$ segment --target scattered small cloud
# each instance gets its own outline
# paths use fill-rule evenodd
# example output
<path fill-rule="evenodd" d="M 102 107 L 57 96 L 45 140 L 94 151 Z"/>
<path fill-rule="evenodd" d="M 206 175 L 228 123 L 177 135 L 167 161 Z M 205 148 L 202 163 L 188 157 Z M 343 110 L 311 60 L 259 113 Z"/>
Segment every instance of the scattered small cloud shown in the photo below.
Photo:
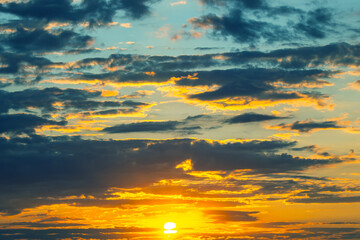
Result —
<path fill-rule="evenodd" d="M 177 41 L 181 39 L 182 39 L 182 35 L 178 34 L 176 34 L 172 36 L 171 39 L 173 41 Z"/>
<path fill-rule="evenodd" d="M 160 27 L 155 33 L 156 38 L 165 38 L 169 36 L 169 32 L 173 29 L 169 26 L 171 25 L 167 25 Z"/>

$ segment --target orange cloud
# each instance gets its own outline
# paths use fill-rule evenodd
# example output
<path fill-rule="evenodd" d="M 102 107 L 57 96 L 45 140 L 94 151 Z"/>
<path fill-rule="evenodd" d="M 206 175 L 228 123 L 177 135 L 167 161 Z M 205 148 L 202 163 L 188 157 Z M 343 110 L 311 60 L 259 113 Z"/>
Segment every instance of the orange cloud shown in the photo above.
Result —
<path fill-rule="evenodd" d="M 180 168 L 184 170 L 184 171 L 188 171 L 193 169 L 193 164 L 191 160 L 192 159 L 188 159 L 183 162 L 177 165 L 176 168 Z"/>
<path fill-rule="evenodd" d="M 102 90 L 101 96 L 106 97 L 111 97 L 116 96 L 118 95 L 118 91 L 112 90 Z"/>
<path fill-rule="evenodd" d="M 351 89 L 360 91 L 360 80 L 357 80 L 357 81 L 350 83 L 349 84 L 348 88 L 346 89 Z"/>
<path fill-rule="evenodd" d="M 126 28 L 131 28 L 131 26 L 132 28 L 131 23 L 121 23 L 120 26 Z"/>
<path fill-rule="evenodd" d="M 47 24 L 44 28 L 44 30 L 47 30 L 48 31 L 52 29 L 52 28 L 56 28 L 69 26 L 69 23 L 53 22 L 51 22 Z"/>

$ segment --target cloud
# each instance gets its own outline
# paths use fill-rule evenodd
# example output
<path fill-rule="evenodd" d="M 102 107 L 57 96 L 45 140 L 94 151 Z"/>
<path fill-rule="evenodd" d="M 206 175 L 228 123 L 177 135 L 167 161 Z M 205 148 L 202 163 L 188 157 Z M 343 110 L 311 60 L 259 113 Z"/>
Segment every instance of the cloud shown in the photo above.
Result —
<path fill-rule="evenodd" d="M 172 29 L 170 25 L 165 25 L 161 27 L 155 32 L 156 38 L 165 38 L 169 36 L 169 33 Z"/>
<path fill-rule="evenodd" d="M 308 36 L 311 38 L 317 39 L 325 38 L 326 34 L 329 30 L 330 29 L 334 29 L 335 25 L 332 21 L 332 12 L 328 9 L 324 8 L 320 8 L 313 11 L 307 12 L 306 16 L 302 16 L 302 21 L 298 23 L 295 27 L 295 29 L 296 29 L 303 32 Z"/>
<path fill-rule="evenodd" d="M 217 88 L 193 94 L 188 94 L 187 98 L 205 103 L 214 104 L 214 106 L 226 108 L 226 105 L 235 107 L 254 108 L 264 105 L 274 105 L 280 103 L 285 103 L 289 104 L 294 103 L 314 105 L 320 108 L 330 106 L 325 101 L 328 97 L 320 93 L 295 90 L 289 90 L 291 86 L 304 85 L 305 89 L 308 83 L 320 83 L 318 77 L 332 76 L 330 72 L 326 73 L 320 70 L 303 70 L 289 71 L 277 69 L 229 69 L 225 70 L 216 70 L 205 72 L 206 71 L 197 72 L 196 79 L 183 78 L 175 83 L 179 86 L 184 86 L 188 87 L 199 86 L 210 86 L 217 85 Z M 289 87 L 282 88 L 282 84 L 290 86 Z"/>
<path fill-rule="evenodd" d="M 280 35 L 286 38 L 287 32 L 269 23 L 263 21 L 259 21 L 247 19 L 243 17 L 243 13 L 238 10 L 233 10 L 228 14 L 220 17 L 214 14 L 210 14 L 203 16 L 199 18 L 193 18 L 189 20 L 189 23 L 193 25 L 196 28 L 206 29 L 210 29 L 214 37 L 220 39 L 225 39 L 228 37 L 232 37 L 236 42 L 243 43 L 247 43 L 252 44 L 259 41 L 259 39 L 264 38 L 268 41 L 274 41 L 278 40 L 278 36 Z"/>
<path fill-rule="evenodd" d="M 184 5 L 188 3 L 185 1 L 178 1 L 176 2 L 171 2 L 170 5 L 173 6 L 180 5 Z"/>
<path fill-rule="evenodd" d="M 298 69 L 298 73 L 305 72 L 303 68 L 312 68 L 312 71 L 321 71 L 313 68 L 327 64 L 345 66 L 350 66 L 359 64 L 357 55 L 359 46 L 355 45 L 351 45 L 344 43 L 337 44 L 332 44 L 319 47 L 306 47 L 291 49 L 281 49 L 268 52 L 252 51 L 230 52 L 219 54 L 189 55 L 181 55 L 176 57 L 172 56 L 156 56 L 140 55 L 118 54 L 113 54 L 108 58 L 91 58 L 78 61 L 75 66 L 90 67 L 84 63 L 109 64 L 113 67 L 120 65 L 126 65 L 126 70 L 140 72 L 163 72 L 172 70 L 176 74 L 176 70 L 187 70 L 201 68 L 233 66 L 238 66 L 258 68 L 265 67 L 285 69 Z M 228 60 L 222 61 L 216 57 L 220 55 Z M 349 55 L 349 58 L 344 59 L 344 54 Z M 145 60 L 147 64 L 143 64 Z"/>
<path fill-rule="evenodd" d="M 269 43 L 296 41 L 300 39 L 323 39 L 328 35 L 337 32 L 338 25 L 334 23 L 331 9 L 325 8 L 311 9 L 307 11 L 297 8 L 285 5 L 273 6 L 266 1 L 260 0 L 253 1 L 247 0 L 232 0 L 228 1 L 218 0 L 201 0 L 200 2 L 208 6 L 224 9 L 227 13 L 222 15 L 210 14 L 195 18 L 191 18 L 188 22 L 195 28 L 200 28 L 208 30 L 209 35 L 219 40 L 230 38 L 236 42 L 242 43 L 246 43 L 252 46 L 262 41 Z M 288 25 L 279 24 L 279 18 L 285 18 Z M 352 32 L 351 28 L 345 31 Z"/>
<path fill-rule="evenodd" d="M 211 128 L 212 123 L 208 122 L 212 120 L 212 117 L 205 115 L 198 115 L 194 116 L 190 116 L 180 121 L 148 121 L 138 122 L 126 124 L 121 124 L 110 127 L 104 128 L 102 131 L 113 134 L 116 133 L 151 132 L 149 133 L 156 132 L 171 132 L 189 135 L 190 134 L 201 134 L 197 131 L 203 130 L 204 126 L 208 126 L 208 129 Z"/>
<path fill-rule="evenodd" d="M 161 122 L 154 121 L 150 122 L 142 122 L 126 124 L 115 125 L 115 126 L 104 128 L 103 131 L 109 133 L 120 133 L 139 132 L 151 132 L 168 131 L 172 131 L 176 130 L 176 128 L 180 123 L 181 122 L 173 121 L 167 121 Z"/>
<path fill-rule="evenodd" d="M 226 120 L 225 122 L 230 124 L 243 123 L 256 122 L 272 120 L 280 119 L 284 119 L 284 117 L 280 117 L 273 115 L 259 114 L 251 112 L 252 113 L 247 113 L 241 114 Z"/>
<path fill-rule="evenodd" d="M 153 84 L 162 85 L 170 83 L 175 85 L 172 90 L 182 92 L 178 96 L 193 104 L 204 104 L 212 107 L 241 109 L 250 108 L 256 108 L 260 106 L 272 106 L 282 103 L 305 106 L 313 106 L 317 108 L 330 108 L 334 107 L 329 96 L 313 90 L 333 85 L 326 79 L 338 76 L 339 71 L 321 69 L 320 67 L 325 65 L 352 66 L 360 64 L 356 56 L 359 51 L 358 46 L 342 43 L 316 47 L 274 50 L 269 52 L 248 51 L 217 54 L 166 56 L 133 55 L 127 54 L 113 54 L 106 58 L 87 58 L 67 64 L 59 62 L 55 64 L 44 58 L 27 59 L 21 55 L 4 55 L 5 63 L 9 63 L 2 70 L 7 72 L 14 71 L 19 74 L 15 81 L 27 83 L 31 75 L 26 72 L 21 62 L 26 62 L 33 66 L 38 73 L 37 78 L 51 76 L 49 71 L 64 71 L 68 83 L 87 82 L 96 81 L 105 84 Z M 98 74 L 92 71 L 100 65 L 104 70 Z M 62 79 L 51 79 L 53 83 Z M 344 59 L 343 55 L 350 56 Z M 47 72 L 42 71 L 46 68 Z"/>
<path fill-rule="evenodd" d="M 32 108 L 38 109 L 45 113 L 58 113 L 56 112 L 69 113 L 74 112 L 79 114 L 79 110 L 99 110 L 104 111 L 109 110 L 106 108 L 118 108 L 122 107 L 126 109 L 138 110 L 144 107 L 149 107 L 150 105 L 146 103 L 131 101 L 132 100 L 118 101 L 103 101 L 96 99 L 101 97 L 102 93 L 101 91 L 92 91 L 77 89 L 63 89 L 52 87 L 53 88 L 35 89 L 28 89 L 20 91 L 10 92 L 0 90 L 0 101 L 3 103 L 0 108 L 0 113 L 6 113 L 10 110 L 23 110 Z"/>
<path fill-rule="evenodd" d="M 193 49 L 196 50 L 203 51 L 210 50 L 217 50 L 222 49 L 224 48 L 216 47 L 197 47 Z"/>
<path fill-rule="evenodd" d="M 356 203 L 360 202 L 360 196 L 343 196 L 329 195 L 325 195 L 324 193 L 324 195 L 316 197 L 304 198 L 296 198 L 288 200 L 288 202 L 297 203 Z"/>
<path fill-rule="evenodd" d="M 19 19 L 13 20 L 9 19 L 7 23 L 2 24 L 2 27 L 9 29 L 8 34 L 2 34 L 0 40 L 2 44 L 7 50 L 11 50 L 16 52 L 43 53 L 62 51 L 66 54 L 72 53 L 76 49 L 82 49 L 92 44 L 95 40 L 90 36 L 76 32 L 76 26 L 90 27 L 109 26 L 116 24 L 112 19 L 120 12 L 134 19 L 140 19 L 150 13 L 150 6 L 158 0 L 87 0 L 75 2 L 71 0 L 34 0 L 32 1 L 13 1 L 0 3 L 0 12 L 16 15 Z M 130 23 L 124 23 L 119 25 L 126 28 L 131 27 Z M 66 30 L 61 28 L 66 26 Z"/>
<path fill-rule="evenodd" d="M 280 228 L 281 233 L 267 229 L 265 231 L 253 232 L 248 232 L 238 231 L 235 233 L 222 233 L 203 234 L 201 233 L 189 234 L 190 237 L 195 238 L 208 238 L 209 236 L 220 239 L 225 238 L 232 240 L 246 239 L 250 237 L 262 239 L 288 238 L 293 239 L 315 238 L 340 239 L 347 239 L 351 240 L 359 238 L 360 233 L 357 227 L 302 227 L 296 224 L 288 226 L 286 230 L 280 227 L 285 227 L 289 223 L 283 223 L 284 226 L 280 223 L 259 224 L 247 223 L 246 226 L 269 227 L 275 227 Z M 65 229 L 56 229 L 52 228 L 46 229 L 23 229 L 19 228 L 9 229 L 1 229 L 0 234 L 7 240 L 14 240 L 19 238 L 19 235 L 27 239 L 31 239 L 35 237 L 36 239 L 45 240 L 49 239 L 49 236 L 54 236 L 63 239 L 78 237 L 84 239 L 92 239 L 96 238 L 100 239 L 104 238 L 111 239 L 117 239 L 126 238 L 130 239 L 135 238 L 148 237 L 153 238 L 154 234 L 158 229 L 144 228 L 137 228 L 133 227 L 129 228 L 77 228 L 72 228 L 70 227 Z"/>
<path fill-rule="evenodd" d="M 282 103 L 306 106 L 313 106 L 317 108 L 333 108 L 329 96 L 312 90 L 313 89 L 333 85 L 325 79 L 336 76 L 337 71 L 317 69 L 286 69 L 276 66 L 272 68 L 253 67 L 249 68 L 240 68 L 243 65 L 255 63 L 265 66 L 269 63 L 278 65 L 285 54 L 274 51 L 268 54 L 256 52 L 226 53 L 220 54 L 208 54 L 197 56 L 181 56 L 177 57 L 167 56 L 152 56 L 115 54 L 107 58 L 91 58 L 73 63 L 70 69 L 82 69 L 91 68 L 95 65 L 106 65 L 110 70 L 125 65 L 124 69 L 102 73 L 84 73 L 73 76 L 73 83 L 97 79 L 105 83 L 134 84 L 154 84 L 161 85 L 172 83 L 176 86 L 167 89 L 162 87 L 162 91 L 167 91 L 174 96 L 184 98 L 190 103 L 211 105 L 211 107 L 240 109 L 270 106 Z M 224 67 L 234 65 L 239 66 L 239 68 L 228 68 L 224 70 L 206 70 L 206 68 Z M 195 68 L 203 68 L 199 72 Z"/>
<path fill-rule="evenodd" d="M 21 53 L 17 53 L 1 52 L 0 50 L 0 54 L 1 60 L 3 65 L 0 68 L 0 73 L 5 74 L 13 74 L 24 73 L 25 67 L 26 65 L 32 67 L 36 69 L 41 69 L 48 65 L 49 65 L 53 62 L 43 57 L 33 56 L 27 54 Z"/>
<path fill-rule="evenodd" d="M 29 30 L 17 29 L 17 31 L 11 34 L 9 34 L 1 38 L 0 40 L 5 46 L 9 46 L 13 50 L 17 52 L 43 52 L 60 50 L 65 49 L 79 48 L 83 48 L 89 46 L 93 42 L 93 38 L 87 35 L 81 35 L 72 31 L 68 30 L 61 31 L 55 34 L 49 32 L 41 29 Z"/>
<path fill-rule="evenodd" d="M 272 126 L 270 127 L 274 129 L 285 130 L 290 130 L 299 132 L 304 133 L 312 132 L 320 130 L 337 129 L 342 129 L 347 127 L 342 125 L 337 121 L 326 121 L 320 122 L 322 121 L 305 120 L 307 121 L 297 121 L 293 123 L 287 124 L 281 124 Z"/>
<path fill-rule="evenodd" d="M 240 211 L 220 210 L 208 210 L 204 212 L 206 213 L 204 214 L 211 215 L 209 216 L 215 220 L 215 221 L 220 222 L 222 223 L 231 221 L 235 222 L 242 221 L 255 221 L 258 219 L 257 218 L 250 215 L 251 214 L 255 214 L 259 212 L 246 212 Z"/>
<path fill-rule="evenodd" d="M 21 1 L 17 2 L 3 3 L 0 6 L 0 12 L 9 13 L 16 15 L 23 18 L 40 19 L 44 19 L 48 21 L 68 22 L 77 23 L 87 22 L 92 26 L 104 24 L 113 22 L 113 18 L 118 10 L 122 10 L 129 16 L 135 19 L 140 18 L 150 13 L 149 5 L 156 1 L 152 0 L 112 0 L 108 1 L 104 0 L 85 0 L 76 5 L 72 4 L 72 1 L 68 0 L 34 0 L 32 1 L 23 2 Z"/>
<path fill-rule="evenodd" d="M 185 134 L 200 134 L 200 130 L 206 130 L 220 128 L 219 123 L 224 122 L 229 124 L 242 123 L 265 121 L 270 120 L 279 119 L 283 119 L 286 117 L 279 117 L 271 115 L 267 115 L 252 113 L 246 113 L 224 120 L 223 119 L 224 117 L 217 116 L 203 115 L 188 116 L 188 117 L 180 121 L 146 121 L 133 123 L 114 125 L 116 126 L 108 127 L 104 128 L 102 131 L 113 134 L 118 133 L 148 132 L 174 132 Z"/>
<path fill-rule="evenodd" d="M 138 228 L 134 227 L 124 228 L 88 228 L 84 229 L 80 227 L 81 228 L 76 228 L 76 224 L 70 225 L 72 224 L 68 224 L 67 227 L 62 229 L 49 227 L 48 229 L 26 229 L 22 228 L 4 229 L 0 229 L 0 236 L 7 240 L 17 240 L 19 235 L 27 239 L 31 239 L 48 240 L 50 236 L 56 236 L 55 238 L 63 239 L 70 238 L 94 239 L 95 238 L 101 239 L 102 238 L 114 239 L 125 238 L 136 238 L 143 235 L 144 232 L 154 232 L 154 229 L 146 228 Z M 32 225 L 37 226 L 47 226 L 44 224 L 28 223 L 27 227 Z M 20 224 L 20 228 L 24 226 Z M 59 227 L 61 224 L 57 223 Z"/>
<path fill-rule="evenodd" d="M 0 133 L 21 133 L 23 132 L 28 133 L 32 133 L 34 132 L 34 128 L 37 127 L 44 125 L 55 125 L 62 126 L 66 125 L 66 121 L 57 122 L 57 121 L 50 120 L 36 116 L 37 115 L 27 114 L 10 114 L 6 115 L 2 114 L 1 116 L 0 114 Z"/>
<path fill-rule="evenodd" d="M 126 28 L 131 28 L 131 26 L 132 28 L 131 23 L 120 23 L 120 26 Z"/>
<path fill-rule="evenodd" d="M 350 89 L 354 89 L 360 91 L 360 80 L 357 80 L 357 81 L 350 83 L 349 86 Z"/>
<path fill-rule="evenodd" d="M 191 159 L 194 171 L 211 171 L 215 170 L 228 171 L 233 171 L 237 169 L 250 169 L 254 172 L 262 173 L 293 172 L 304 170 L 310 167 L 335 163 L 339 161 L 335 159 L 323 160 L 300 158 L 286 154 L 276 154 L 277 150 L 295 146 L 293 142 L 287 142 L 271 140 L 267 141 L 256 141 L 225 143 L 193 139 L 153 140 L 84 140 L 77 137 L 45 137 L 33 135 L 27 139 L 15 138 L 8 140 L 0 137 L 0 187 L 4 193 L 0 199 L 0 208 L 2 212 L 14 213 L 23 208 L 52 203 L 49 197 L 53 198 L 84 194 L 85 195 L 102 196 L 106 190 L 112 187 L 135 187 L 148 186 L 162 179 L 184 177 L 186 173 L 175 167 L 187 159 Z"/>
<path fill-rule="evenodd" d="M 332 157 L 332 153 L 331 155 L 330 153 L 325 151 L 326 152 L 322 151 L 325 150 L 316 145 L 310 145 L 308 146 L 300 147 L 296 148 L 292 148 L 292 150 L 297 151 L 302 151 L 306 150 L 313 153 L 317 154 L 317 156 L 330 157 Z"/>
<path fill-rule="evenodd" d="M 55 103 L 59 102 L 63 102 L 69 108 L 90 109 L 104 104 L 99 102 L 93 101 L 88 101 L 88 99 L 99 97 L 102 93 L 96 91 L 92 92 L 84 90 L 74 89 L 66 89 L 64 90 L 59 88 L 53 87 L 54 88 L 36 89 L 28 89 L 21 91 L 12 92 L 0 91 L 0 98 L 3 103 L 1 109 L 0 107 L 0 112 L 6 112 L 11 109 L 18 110 L 29 108 L 29 107 L 38 108 L 46 112 L 56 111 Z"/>
<path fill-rule="evenodd" d="M 201 0 L 199 1 L 203 4 L 206 4 L 212 6 L 225 6 L 230 3 L 230 4 L 234 4 L 234 6 L 239 8 L 241 7 L 253 9 L 263 8 L 267 7 L 267 1 L 263 0 L 227 0 L 229 1 L 221 0 Z"/>
<path fill-rule="evenodd" d="M 319 75 L 317 80 L 311 82 L 311 87 L 319 87 L 330 84 L 318 78 L 326 78 L 326 73 L 332 72 L 321 69 L 316 69 L 316 67 L 333 66 L 342 66 L 347 67 L 356 66 L 360 66 L 360 61 L 358 57 L 360 50 L 359 45 L 352 45 L 345 43 L 336 43 L 322 46 L 291 48 L 280 49 L 267 52 L 255 51 L 226 52 L 219 54 L 188 55 L 172 56 L 159 56 L 120 54 L 113 54 L 106 58 L 88 58 L 75 62 L 69 69 L 87 69 L 99 65 L 108 65 L 109 67 L 126 66 L 124 70 L 139 74 L 145 72 L 154 72 L 158 75 L 168 72 L 168 76 L 180 75 L 179 70 L 184 71 L 184 74 L 201 69 L 230 67 L 247 68 L 250 72 L 253 68 L 274 69 L 280 72 L 288 69 L 293 71 L 297 70 L 299 75 L 297 79 L 309 70 L 313 71 L 313 73 L 318 72 Z M 226 59 L 226 61 L 222 61 L 219 56 Z M 334 75 L 340 71 L 332 71 Z M 325 75 L 320 75 L 322 71 Z M 206 47 L 205 50 L 210 50 Z M 123 72 L 116 72 L 118 74 Z"/>
<path fill-rule="evenodd" d="M 146 105 L 139 107 L 127 108 L 120 108 L 103 110 L 93 111 L 86 111 L 78 113 L 71 113 L 66 115 L 66 118 L 69 119 L 77 118 L 84 119 L 101 118 L 105 118 L 128 117 L 141 117 L 145 116 L 142 112 L 141 110 L 143 110 L 141 107 L 148 107 L 148 105 Z M 99 109 L 101 109 L 101 106 L 99 106 Z"/>

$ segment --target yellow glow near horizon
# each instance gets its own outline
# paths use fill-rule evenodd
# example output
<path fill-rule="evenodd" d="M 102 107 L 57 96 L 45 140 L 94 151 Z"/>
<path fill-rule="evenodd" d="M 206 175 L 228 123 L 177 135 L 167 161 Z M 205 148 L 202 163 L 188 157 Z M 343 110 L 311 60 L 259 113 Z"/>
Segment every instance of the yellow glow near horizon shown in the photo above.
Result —
<path fill-rule="evenodd" d="M 164 234 L 173 234 L 177 233 L 176 227 L 176 223 L 172 222 L 168 222 L 164 224 Z"/>

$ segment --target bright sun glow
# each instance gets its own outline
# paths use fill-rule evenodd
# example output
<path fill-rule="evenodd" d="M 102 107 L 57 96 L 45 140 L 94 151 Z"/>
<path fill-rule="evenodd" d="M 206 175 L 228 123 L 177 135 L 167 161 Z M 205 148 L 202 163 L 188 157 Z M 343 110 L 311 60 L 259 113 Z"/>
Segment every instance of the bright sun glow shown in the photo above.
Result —
<path fill-rule="evenodd" d="M 164 224 L 164 234 L 173 234 L 177 233 L 176 227 L 176 223 L 170 222 L 168 222 Z"/>

